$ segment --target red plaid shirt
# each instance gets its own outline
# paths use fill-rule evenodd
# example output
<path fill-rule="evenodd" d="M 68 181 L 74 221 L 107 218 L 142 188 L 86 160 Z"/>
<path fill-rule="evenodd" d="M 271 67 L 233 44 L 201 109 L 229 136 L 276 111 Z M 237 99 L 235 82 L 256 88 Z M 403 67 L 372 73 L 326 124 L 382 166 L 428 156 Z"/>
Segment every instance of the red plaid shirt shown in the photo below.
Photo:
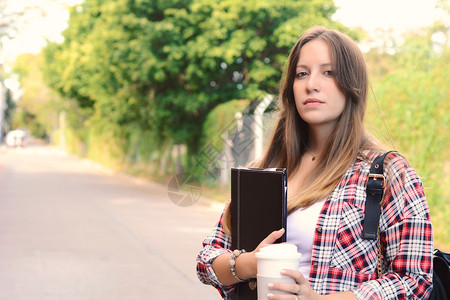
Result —
<path fill-rule="evenodd" d="M 382 206 L 380 220 L 384 273 L 379 279 L 376 274 L 377 262 L 377 241 L 361 239 L 365 205 L 367 177 L 371 165 L 359 157 L 347 171 L 339 184 L 327 199 L 320 214 L 314 237 L 310 275 L 310 285 L 318 294 L 328 294 L 351 290 L 358 299 L 427 299 L 432 289 L 432 260 L 433 238 L 429 210 L 420 179 L 403 157 L 396 153 L 390 153 L 385 161 L 385 176 L 387 180 L 387 186 Z M 224 299 L 229 299 L 234 286 L 223 286 L 217 278 L 212 267 L 212 262 L 217 256 L 231 251 L 231 238 L 223 232 L 222 216 L 211 233 L 203 242 L 203 248 L 197 259 L 197 275 L 203 283 L 210 284 L 218 289 Z M 373 160 L 377 154 L 369 154 L 368 159 Z"/>

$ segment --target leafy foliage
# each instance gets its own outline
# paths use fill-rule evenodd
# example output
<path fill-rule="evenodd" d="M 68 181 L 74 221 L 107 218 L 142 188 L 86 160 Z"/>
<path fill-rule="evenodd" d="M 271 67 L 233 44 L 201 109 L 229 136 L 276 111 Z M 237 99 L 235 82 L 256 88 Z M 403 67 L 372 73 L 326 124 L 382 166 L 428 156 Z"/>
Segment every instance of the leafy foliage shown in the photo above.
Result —
<path fill-rule="evenodd" d="M 432 28 L 424 34 L 414 34 L 407 37 L 404 43 L 393 56 L 384 54 L 384 60 L 389 62 L 384 73 L 373 78 L 374 92 L 377 98 L 388 129 L 394 142 L 394 147 L 404 153 L 423 180 L 427 197 L 431 212 L 437 244 L 447 245 L 450 238 L 450 222 L 448 217 L 450 193 L 447 188 L 450 183 L 449 163 L 450 159 L 450 117 L 448 113 L 450 106 L 448 99 L 450 83 L 450 50 L 445 40 L 438 48 L 433 46 L 432 36 L 443 28 Z M 384 128 L 383 120 L 378 113 L 369 114 L 368 124 L 374 124 L 373 128 Z M 381 112 L 373 101 L 368 111 L 375 112 Z M 387 140 L 386 131 L 383 138 L 382 131 L 377 131 L 381 138 Z M 373 56 L 368 55 L 370 63 L 375 63 Z"/>
<path fill-rule="evenodd" d="M 12 98 L 12 93 L 8 88 L 6 91 L 5 98 L 6 108 L 4 111 L 5 125 L 3 129 L 6 131 L 1 133 L 4 134 L 10 130 L 14 129 L 13 123 L 14 115 L 17 106 L 15 103 Z"/>
<path fill-rule="evenodd" d="M 42 66 L 43 60 L 41 55 L 23 54 L 16 58 L 14 70 L 19 76 L 21 85 L 24 91 L 19 103 L 13 103 L 15 116 L 14 121 L 13 128 L 23 127 L 29 129 L 31 134 L 38 138 L 48 138 L 52 130 L 54 118 L 55 117 L 53 103 L 54 99 L 51 90 L 44 84 L 40 70 Z"/>
<path fill-rule="evenodd" d="M 209 112 L 219 104 L 235 99 L 255 99 L 276 91 L 286 56 L 302 31 L 315 23 L 344 29 L 330 19 L 335 10 L 332 0 L 299 1 L 287 0 L 247 1 L 227 0 L 219 2 L 210 0 L 193 0 L 151 1 L 123 0 L 111 1 L 87 0 L 83 4 L 73 7 L 68 28 L 64 33 L 65 40 L 62 45 L 51 44 L 45 50 L 46 64 L 45 73 L 48 84 L 62 96 L 75 102 L 84 117 L 79 126 L 95 131 L 99 135 L 113 131 L 114 137 L 121 141 L 118 157 L 126 154 L 137 129 L 142 132 L 153 132 L 155 149 L 162 149 L 174 143 L 187 145 L 189 159 L 198 152 L 201 143 L 203 124 Z M 188 159 L 187 169 L 193 167 L 192 160 Z M 80 137 L 89 135 L 80 132 Z"/>

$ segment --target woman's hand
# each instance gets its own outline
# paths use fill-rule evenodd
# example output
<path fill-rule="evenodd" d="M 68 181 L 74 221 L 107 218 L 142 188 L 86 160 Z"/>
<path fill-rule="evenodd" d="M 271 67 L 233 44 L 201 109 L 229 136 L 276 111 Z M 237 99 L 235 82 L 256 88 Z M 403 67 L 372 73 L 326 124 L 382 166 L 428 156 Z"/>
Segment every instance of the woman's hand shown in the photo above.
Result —
<path fill-rule="evenodd" d="M 257 264 L 255 255 L 261 248 L 272 244 L 283 235 L 285 231 L 284 229 L 277 230 L 279 231 L 274 231 L 270 234 L 251 252 L 243 253 L 236 258 L 236 274 L 240 279 L 245 280 L 257 277 Z M 219 256 L 213 261 L 212 266 L 216 275 L 220 282 L 224 285 L 231 285 L 235 284 L 239 281 L 231 274 L 230 269 L 228 262 L 231 256 L 231 253 L 227 253 Z"/>
<path fill-rule="evenodd" d="M 287 299 L 295 300 L 293 299 L 317 300 L 323 297 L 315 292 L 311 287 L 308 282 L 305 278 L 302 273 L 296 270 L 290 270 L 286 269 L 281 271 L 281 275 L 288 276 L 294 279 L 296 283 L 285 283 L 277 282 L 269 283 L 269 289 L 281 291 L 291 293 L 292 295 L 281 294 L 273 293 L 269 293 L 268 296 L 269 299 Z"/>
<path fill-rule="evenodd" d="M 277 240 L 282 237 L 283 233 L 284 235 L 285 229 L 283 228 L 277 231 L 274 231 L 267 236 L 263 241 L 261 241 L 259 245 L 251 252 L 253 255 L 257 253 L 261 248 L 274 244 L 276 240 Z"/>
<path fill-rule="evenodd" d="M 255 254 L 262 248 L 273 244 L 277 240 L 284 234 L 285 230 L 284 228 L 277 231 L 274 231 L 267 236 L 253 251 L 247 253 L 241 254 L 241 261 L 245 261 L 246 270 L 239 270 L 239 265 L 237 264 L 236 268 L 237 272 L 242 274 L 245 279 L 253 278 L 257 278 L 257 263 Z"/>
<path fill-rule="evenodd" d="M 349 291 L 326 295 L 321 295 L 315 292 L 311 287 L 308 282 L 305 278 L 302 273 L 296 270 L 291 270 L 285 269 L 281 271 L 281 275 L 288 276 L 294 279 L 296 283 L 285 283 L 277 282 L 269 283 L 269 289 L 281 291 L 291 293 L 292 295 L 272 293 L 267 294 L 269 299 L 281 299 L 302 300 L 322 300 L 326 299 L 343 300 L 355 300 L 357 299 L 353 292 Z"/>

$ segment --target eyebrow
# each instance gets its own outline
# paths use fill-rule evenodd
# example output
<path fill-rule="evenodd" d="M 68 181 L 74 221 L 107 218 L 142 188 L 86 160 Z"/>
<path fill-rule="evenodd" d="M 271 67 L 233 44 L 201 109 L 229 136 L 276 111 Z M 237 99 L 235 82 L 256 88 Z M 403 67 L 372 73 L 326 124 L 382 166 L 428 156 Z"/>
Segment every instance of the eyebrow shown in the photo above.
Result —
<path fill-rule="evenodd" d="M 326 64 L 321 64 L 320 66 L 321 68 L 326 67 L 332 67 L 332 64 L 330 63 L 324 63 Z M 296 68 L 304 68 L 308 69 L 309 67 L 306 65 L 297 65 Z"/>

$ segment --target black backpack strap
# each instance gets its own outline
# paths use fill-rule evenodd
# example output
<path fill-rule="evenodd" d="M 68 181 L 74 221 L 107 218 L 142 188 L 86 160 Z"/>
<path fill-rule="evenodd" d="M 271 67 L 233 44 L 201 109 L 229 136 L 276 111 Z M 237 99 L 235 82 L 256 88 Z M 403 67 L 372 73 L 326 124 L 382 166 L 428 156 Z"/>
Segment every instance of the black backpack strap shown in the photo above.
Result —
<path fill-rule="evenodd" d="M 383 168 L 384 160 L 387 155 L 394 151 L 390 151 L 376 157 L 373 162 L 370 168 L 366 190 L 367 198 L 366 196 L 365 211 L 365 217 L 363 221 L 363 227 L 362 238 L 364 239 L 377 240 L 377 234 L 379 222 L 381 206 L 381 201 L 383 196 L 385 180 L 383 173 Z"/>
<path fill-rule="evenodd" d="M 443 254 L 450 255 L 440 251 L 436 249 L 434 253 L 435 255 L 433 258 L 433 289 L 429 300 L 434 300 L 449 299 L 450 293 L 450 275 L 449 262 L 439 254 Z M 441 252 L 436 254 L 436 251 Z"/>
<path fill-rule="evenodd" d="M 450 253 L 447 253 L 442 251 L 438 249 L 436 249 L 433 251 L 433 255 L 441 258 L 445 261 L 448 266 L 449 268 L 450 266 Z"/>

